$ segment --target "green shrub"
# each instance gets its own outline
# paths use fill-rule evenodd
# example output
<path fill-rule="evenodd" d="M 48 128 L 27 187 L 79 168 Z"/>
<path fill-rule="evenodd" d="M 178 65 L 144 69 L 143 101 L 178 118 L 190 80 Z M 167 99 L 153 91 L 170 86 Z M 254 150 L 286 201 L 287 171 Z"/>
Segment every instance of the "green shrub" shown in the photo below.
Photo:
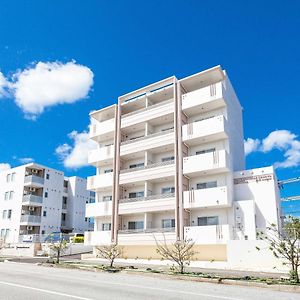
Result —
<path fill-rule="evenodd" d="M 73 237 L 72 240 L 73 243 L 84 243 L 84 237 L 79 236 L 77 237 Z"/>

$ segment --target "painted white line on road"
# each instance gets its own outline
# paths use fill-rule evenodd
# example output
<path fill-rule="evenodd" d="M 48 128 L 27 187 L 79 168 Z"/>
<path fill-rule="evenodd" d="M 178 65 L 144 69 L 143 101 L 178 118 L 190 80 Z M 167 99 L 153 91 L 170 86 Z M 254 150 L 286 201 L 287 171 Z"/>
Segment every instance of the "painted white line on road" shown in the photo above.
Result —
<path fill-rule="evenodd" d="M 13 283 L 0 281 L 0 284 L 5 285 L 11 286 L 13 287 L 17 287 L 25 289 L 27 289 L 40 292 L 51 294 L 53 295 L 66 297 L 75 299 L 86 300 L 94 300 L 94 299 L 77 296 L 64 293 L 56 292 L 54 291 L 37 288 L 23 285 Z"/>

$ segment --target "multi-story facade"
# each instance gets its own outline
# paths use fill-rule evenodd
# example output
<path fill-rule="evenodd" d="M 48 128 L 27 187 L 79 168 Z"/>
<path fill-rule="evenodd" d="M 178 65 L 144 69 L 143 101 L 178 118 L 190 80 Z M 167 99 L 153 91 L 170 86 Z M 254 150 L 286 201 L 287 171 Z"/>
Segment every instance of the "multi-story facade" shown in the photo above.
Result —
<path fill-rule="evenodd" d="M 117 243 L 125 246 L 126 256 L 155 256 L 155 240 L 164 240 L 168 243 L 190 237 L 209 254 L 206 258 L 214 257 L 222 259 L 224 255 L 223 246 L 230 239 L 255 239 L 257 228 L 266 228 L 267 222 L 278 223 L 279 217 L 279 200 L 275 175 L 272 167 L 246 171 L 239 171 L 245 169 L 244 143 L 242 113 L 242 109 L 238 99 L 224 70 L 219 66 L 179 80 L 174 76 L 150 85 L 120 97 L 117 104 L 105 108 L 91 113 L 90 138 L 98 143 L 98 148 L 89 153 L 89 163 L 96 167 L 97 171 L 96 175 L 88 178 L 88 188 L 96 193 L 96 202 L 87 205 L 86 216 L 95 218 L 94 232 L 86 232 L 85 239 L 86 244 L 95 245 Z M 264 199 L 264 192 L 270 195 L 268 199 Z"/>
<path fill-rule="evenodd" d="M 90 219 L 85 217 L 85 205 L 93 201 L 94 195 L 90 196 L 91 192 L 86 190 L 86 180 L 78 177 L 65 177 L 63 172 L 34 163 L 31 163 L 4 171 L 0 173 L 0 236 L 10 243 L 22 241 L 22 235 L 28 240 L 29 236 L 34 235 L 49 234 L 55 232 L 83 232 L 92 229 L 93 224 L 91 224 Z"/>

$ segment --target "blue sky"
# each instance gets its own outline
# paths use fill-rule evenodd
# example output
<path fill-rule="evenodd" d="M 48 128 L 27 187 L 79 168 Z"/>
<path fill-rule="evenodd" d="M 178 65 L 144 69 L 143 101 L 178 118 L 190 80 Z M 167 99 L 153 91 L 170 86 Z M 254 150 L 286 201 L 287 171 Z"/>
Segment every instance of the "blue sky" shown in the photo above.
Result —
<path fill-rule="evenodd" d="M 55 152 L 58 146 L 64 145 L 62 152 L 65 156 L 73 150 L 74 142 L 68 135 L 72 131 L 78 131 L 71 136 L 81 139 L 80 133 L 87 129 L 90 111 L 115 103 L 117 96 L 172 75 L 181 78 L 219 64 L 227 70 L 244 110 L 244 127 L 245 137 L 257 142 L 247 157 L 247 168 L 263 166 L 285 161 L 284 155 L 292 155 L 293 167 L 278 167 L 277 172 L 279 179 L 300 176 L 298 143 L 299 127 L 299 114 L 300 34 L 299 1 L 205 1 L 132 1 L 13 1 L 2 0 L 0 14 L 0 70 L 10 86 L 11 92 L 0 99 L 0 162 L 16 166 L 25 158 L 33 158 L 36 162 L 65 171 L 67 175 L 89 176 L 96 172 L 90 166 L 74 169 L 66 168 Z M 77 99 L 71 95 L 72 103 L 46 106 L 42 113 L 31 113 L 29 119 L 24 107 L 23 80 L 30 70 L 36 70 L 39 62 L 46 68 L 60 69 L 69 62 L 76 66 L 82 66 L 82 71 L 91 70 L 93 76 L 88 78 L 93 81 L 86 84 L 87 92 Z M 275 130 L 286 130 L 279 143 L 275 133 L 273 143 L 268 149 L 262 140 Z M 300 184 L 285 188 L 284 193 L 300 194 Z M 19 97 L 19 107 L 15 100 Z M 59 61 L 58 66 L 52 64 Z"/>

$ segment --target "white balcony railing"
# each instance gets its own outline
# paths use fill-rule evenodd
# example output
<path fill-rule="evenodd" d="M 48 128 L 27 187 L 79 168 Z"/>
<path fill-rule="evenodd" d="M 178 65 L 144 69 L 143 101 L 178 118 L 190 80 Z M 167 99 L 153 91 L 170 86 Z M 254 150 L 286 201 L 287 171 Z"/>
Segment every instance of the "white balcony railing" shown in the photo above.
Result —
<path fill-rule="evenodd" d="M 196 190 L 184 191 L 183 195 L 184 201 L 184 207 L 185 209 L 196 208 L 207 207 L 211 207 L 230 206 L 231 204 L 231 198 L 227 186 L 221 186 L 223 187 L 219 187 L 203 189 Z"/>
<path fill-rule="evenodd" d="M 232 238 L 232 228 L 230 225 L 226 224 L 224 225 L 219 225 L 199 226 L 195 226 L 185 227 L 184 230 L 185 238 L 188 239 L 192 239 L 197 244 L 212 244 L 225 243 Z"/>
<path fill-rule="evenodd" d="M 119 203 L 128 203 L 142 201 L 153 200 L 160 199 L 171 198 L 175 196 L 175 193 L 167 193 L 166 194 L 162 194 L 150 195 L 145 197 L 127 198 L 121 199 L 120 198 Z"/>
<path fill-rule="evenodd" d="M 23 202 L 37 204 L 42 204 L 43 202 L 43 198 L 44 197 L 35 195 L 29 194 L 25 195 L 24 194 L 22 201 Z"/>
<path fill-rule="evenodd" d="M 89 232 L 85 232 L 84 237 L 84 244 L 87 245 L 95 246 L 100 245 L 107 245 L 111 243 L 111 231 L 93 231 Z"/>
<path fill-rule="evenodd" d="M 183 141 L 186 141 L 191 140 L 197 138 L 201 138 L 205 137 L 214 136 L 217 138 L 222 138 L 226 137 L 227 125 L 226 118 L 222 115 L 200 121 L 187 124 L 185 124 L 182 128 L 182 135 Z"/>
<path fill-rule="evenodd" d="M 109 159 L 112 159 L 114 154 L 114 145 L 109 145 L 111 146 L 106 146 L 101 148 L 95 149 L 90 151 L 88 155 L 88 163 L 90 164 L 97 163 L 97 162 Z"/>
<path fill-rule="evenodd" d="M 87 178 L 87 190 L 93 190 L 101 188 L 106 187 L 112 186 L 113 182 L 113 174 L 112 172 L 110 173 L 101 174 L 93 176 Z"/>
<path fill-rule="evenodd" d="M 127 173 L 142 170 L 149 169 L 158 167 L 163 166 L 170 165 L 174 164 L 174 160 L 168 160 L 170 161 L 159 162 L 151 164 L 144 166 L 133 168 L 129 168 L 121 170 L 120 171 L 121 175 L 123 173 Z"/>
<path fill-rule="evenodd" d="M 204 105 L 206 109 L 215 109 L 218 107 L 225 106 L 225 102 L 223 98 L 223 94 L 224 95 L 222 82 L 218 82 L 218 83 L 213 84 L 194 91 L 187 93 L 182 96 L 182 109 L 185 110 L 190 110 L 194 108 L 195 107 L 200 106 L 204 107 Z M 215 103 L 219 101 L 218 105 Z"/>
<path fill-rule="evenodd" d="M 115 128 L 115 120 L 114 118 L 101 122 L 99 122 L 95 120 L 93 122 L 90 126 L 90 131 L 89 135 L 91 139 L 100 135 L 106 134 L 110 132 L 113 132 Z"/>
<path fill-rule="evenodd" d="M 225 150 L 218 150 L 220 151 L 216 151 L 202 154 L 185 157 L 183 159 L 183 173 L 185 174 L 196 173 L 205 171 L 210 172 L 217 171 L 219 168 L 219 171 L 227 171 L 231 168 L 229 155 L 228 154 Z"/>
<path fill-rule="evenodd" d="M 175 227 L 169 227 L 167 228 L 155 228 L 139 229 L 135 229 L 119 230 L 118 233 L 121 234 L 135 234 L 152 233 L 156 233 L 171 232 L 175 232 Z"/>

